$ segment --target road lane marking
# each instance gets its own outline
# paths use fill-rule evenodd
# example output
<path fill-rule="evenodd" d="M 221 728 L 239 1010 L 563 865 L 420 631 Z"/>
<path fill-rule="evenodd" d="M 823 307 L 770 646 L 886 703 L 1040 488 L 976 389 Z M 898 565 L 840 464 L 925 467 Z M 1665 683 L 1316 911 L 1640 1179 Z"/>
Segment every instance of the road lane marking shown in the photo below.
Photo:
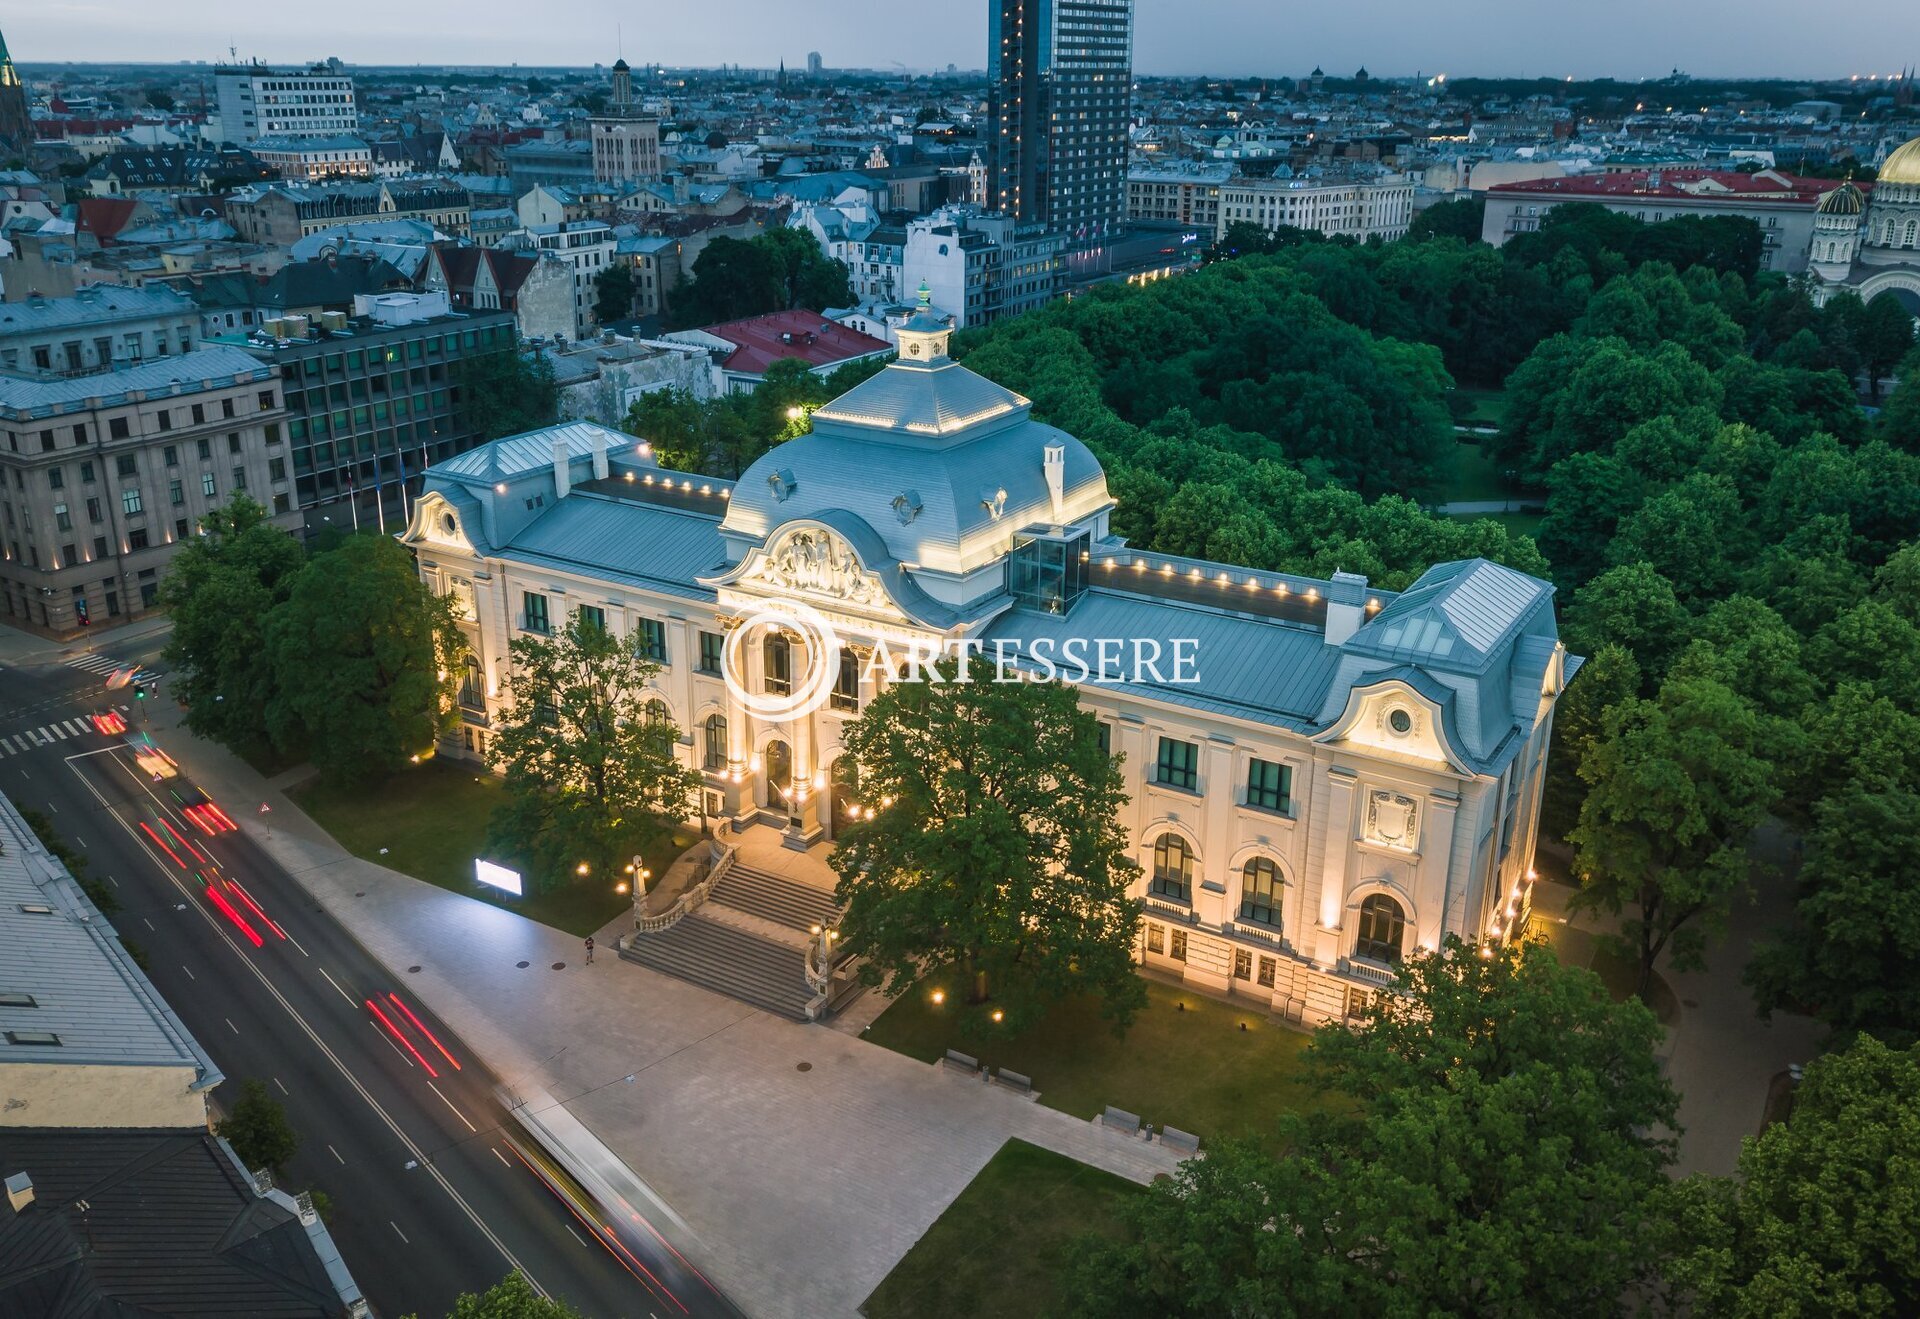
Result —
<path fill-rule="evenodd" d="M 276 1075 L 273 1079 L 276 1086 L 281 1090 L 282 1094 L 290 1096 L 290 1093 Z"/>
<path fill-rule="evenodd" d="M 301 944 L 288 933 L 287 940 L 291 943 L 302 953 L 303 957 L 311 957 Z"/>
<path fill-rule="evenodd" d="M 413 1060 L 396 1045 L 387 1033 L 383 1031 L 377 1022 L 369 1020 L 368 1023 L 380 1038 L 384 1040 L 393 1051 L 411 1068 L 415 1066 Z"/>
<path fill-rule="evenodd" d="M 566 1229 L 582 1247 L 584 1249 L 589 1249 L 588 1244 L 574 1229 L 571 1224 L 562 1224 Z"/>
<path fill-rule="evenodd" d="M 85 839 L 75 834 L 75 841 L 84 848 L 90 848 Z"/>
<path fill-rule="evenodd" d="M 468 1127 L 470 1131 L 477 1134 L 477 1127 L 456 1107 L 447 1098 L 444 1093 L 439 1091 L 437 1086 L 431 1080 L 428 1085 L 442 1100 Z"/>
<path fill-rule="evenodd" d="M 237 1027 L 232 1022 L 230 1018 L 223 1018 L 231 1031 L 237 1035 L 239 1034 Z"/>
<path fill-rule="evenodd" d="M 509 1247 L 389 1113 L 344 1062 L 294 1008 L 263 971 L 237 944 L 234 938 L 208 909 L 194 904 L 193 909 L 246 970 L 255 977 L 266 994 L 278 1002 L 317 1049 L 411 1155 L 514 1271 L 522 1273 L 539 1296 L 551 1299 L 551 1294 Z M 163 866 L 127 821 L 123 819 L 92 782 L 69 764 L 103 809 L 149 859 L 155 868 L 183 897 L 192 895 L 183 879 Z M 179 904 L 183 910 L 190 904 Z"/>
<path fill-rule="evenodd" d="M 51 812 L 58 813 L 57 805 L 50 801 L 46 803 Z"/>
<path fill-rule="evenodd" d="M 347 994 L 333 979 L 324 967 L 319 967 L 320 972 L 342 997 L 351 1004 L 358 1006 L 357 1001 Z"/>
<path fill-rule="evenodd" d="M 55 739 L 62 740 L 66 740 L 69 735 L 57 724 L 51 724 L 43 727 L 40 731 L 43 733 L 51 732 L 53 736 L 50 741 Z"/>
<path fill-rule="evenodd" d="M 489 1147 L 490 1150 L 499 1161 L 505 1166 L 511 1169 L 512 1165 L 500 1152 L 497 1147 Z"/>
<path fill-rule="evenodd" d="M 190 970 L 182 963 L 182 969 L 188 976 L 190 980 L 196 979 Z"/>
<path fill-rule="evenodd" d="M 400 1238 L 404 1244 L 411 1244 L 409 1240 L 401 1229 L 390 1219 L 389 1224 Z"/>
<path fill-rule="evenodd" d="M 143 922 L 150 931 L 155 931 L 155 928 L 150 920 L 143 917 Z"/>
<path fill-rule="evenodd" d="M 329 1142 L 326 1147 L 339 1164 L 345 1167 L 345 1160 Z"/>

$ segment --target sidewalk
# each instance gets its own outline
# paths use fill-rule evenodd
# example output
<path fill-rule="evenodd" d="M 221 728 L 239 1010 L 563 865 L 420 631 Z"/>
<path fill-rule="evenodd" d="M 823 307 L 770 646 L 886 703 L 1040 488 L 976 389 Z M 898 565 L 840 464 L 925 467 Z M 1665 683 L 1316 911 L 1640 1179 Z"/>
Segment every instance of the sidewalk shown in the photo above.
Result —
<path fill-rule="evenodd" d="M 1767 825 L 1755 840 L 1753 855 L 1777 868 L 1774 876 L 1756 883 L 1752 900 L 1736 904 L 1724 936 L 1709 946 L 1703 972 L 1675 972 L 1663 958 L 1656 968 L 1677 996 L 1678 1008 L 1660 1053 L 1667 1061 L 1669 1079 L 1680 1093 L 1679 1120 L 1683 1129 L 1673 1171 L 1679 1177 L 1693 1172 L 1732 1174 L 1744 1136 L 1759 1134 L 1770 1082 L 1792 1063 L 1809 1061 L 1819 1053 L 1827 1028 L 1812 1018 L 1777 1012 L 1769 1022 L 1756 1015 L 1751 991 L 1740 977 L 1755 944 L 1786 923 L 1792 907 L 1793 874 L 1786 841 L 1778 829 Z M 1536 917 L 1564 924 L 1579 937 L 1571 945 L 1592 948 L 1598 936 L 1617 927 L 1617 917 L 1585 916 L 1568 921 L 1565 906 L 1572 889 L 1549 881 L 1536 890 Z"/>
<path fill-rule="evenodd" d="M 392 968 L 422 967 L 408 982 L 508 1083 L 543 1085 L 685 1219 L 699 1244 L 694 1259 L 750 1314 L 767 1319 L 849 1315 L 1008 1138 L 1016 1136 L 1141 1182 L 1175 1169 L 1178 1157 L 1003 1091 L 964 1080 L 835 1030 L 790 1023 L 609 955 L 587 969 L 576 938 L 352 857 L 237 757 L 178 728 L 178 707 L 163 699 L 154 720 L 169 752 L 372 953 Z"/>
<path fill-rule="evenodd" d="M 24 631 L 0 622 L 0 665 L 19 665 L 29 663 L 58 663 L 64 655 L 85 653 L 90 650 L 109 655 L 118 655 L 146 645 L 156 637 L 171 632 L 172 620 L 163 613 L 117 627 L 98 630 L 64 642 Z"/>

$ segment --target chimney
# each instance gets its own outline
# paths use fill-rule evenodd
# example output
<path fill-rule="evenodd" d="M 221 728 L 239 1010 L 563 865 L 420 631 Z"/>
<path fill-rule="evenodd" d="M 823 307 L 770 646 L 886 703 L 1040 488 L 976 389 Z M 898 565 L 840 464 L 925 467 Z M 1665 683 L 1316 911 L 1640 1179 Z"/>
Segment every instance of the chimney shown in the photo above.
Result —
<path fill-rule="evenodd" d="M 562 437 L 556 436 L 553 441 L 553 470 L 557 498 L 564 499 L 570 492 L 570 457 L 566 440 Z"/>
<path fill-rule="evenodd" d="M 25 1171 L 6 1176 L 5 1185 L 10 1206 L 16 1214 L 23 1211 L 34 1202 L 34 1192 L 32 1180 Z"/>
<path fill-rule="evenodd" d="M 608 448 L 605 431 L 596 430 L 593 441 L 592 456 L 592 470 L 594 480 L 606 480 L 609 476 Z"/>
<path fill-rule="evenodd" d="M 1358 630 L 1364 620 L 1368 578 L 1363 575 L 1336 571 L 1333 575 L 1328 592 L 1325 628 L 1325 643 L 1331 645 L 1342 645 Z"/>
<path fill-rule="evenodd" d="M 1044 447 L 1043 467 L 1051 501 L 1052 515 L 1055 524 L 1063 524 L 1065 520 L 1064 481 L 1064 445 L 1049 444 Z"/>

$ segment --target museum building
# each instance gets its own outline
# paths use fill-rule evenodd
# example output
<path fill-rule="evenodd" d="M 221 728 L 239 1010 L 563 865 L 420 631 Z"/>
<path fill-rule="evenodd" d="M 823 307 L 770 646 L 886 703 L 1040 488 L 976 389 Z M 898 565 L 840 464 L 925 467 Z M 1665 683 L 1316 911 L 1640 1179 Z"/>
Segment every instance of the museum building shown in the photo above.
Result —
<path fill-rule="evenodd" d="M 1357 1013 L 1405 955 L 1449 936 L 1507 938 L 1525 921 L 1554 703 L 1580 663 L 1558 641 L 1550 584 L 1483 559 L 1434 565 L 1403 593 L 1376 590 L 1354 573 L 1321 580 L 1134 551 L 1110 530 L 1114 506 L 1101 465 L 1081 441 L 1031 418 L 1031 403 L 947 357 L 948 326 L 924 310 L 900 331 L 897 361 L 813 414 L 811 433 L 775 446 L 734 483 L 660 468 L 643 439 L 577 421 L 490 442 L 430 468 L 405 536 L 431 589 L 454 598 L 472 650 L 458 693 L 462 720 L 442 753 L 483 758 L 517 635 L 551 633 L 579 610 L 635 642 L 660 665 L 655 696 L 678 725 L 685 762 L 704 776 L 703 815 L 777 832 L 796 849 L 829 842 L 863 805 L 840 758 L 844 728 L 875 694 L 869 654 L 968 638 L 993 653 L 1029 659 L 1075 638 L 1184 643 L 1188 672 L 1106 674 L 1079 685 L 1126 777 L 1125 828 L 1141 868 L 1139 960 L 1200 988 L 1242 996 L 1306 1024 Z M 845 645 L 821 708 L 782 723 L 758 717 L 721 673 L 728 630 L 756 612 L 798 601 L 820 612 Z M 747 694 L 788 692 L 819 662 L 801 637 L 772 633 L 743 650 Z"/>

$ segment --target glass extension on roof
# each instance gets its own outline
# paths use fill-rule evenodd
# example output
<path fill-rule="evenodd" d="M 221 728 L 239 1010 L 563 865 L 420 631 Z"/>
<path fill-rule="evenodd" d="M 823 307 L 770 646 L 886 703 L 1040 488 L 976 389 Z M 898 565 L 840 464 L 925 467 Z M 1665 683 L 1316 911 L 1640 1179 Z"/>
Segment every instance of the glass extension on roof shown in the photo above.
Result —
<path fill-rule="evenodd" d="M 1382 630 L 1380 643 L 1383 648 L 1410 652 L 1435 657 L 1444 657 L 1452 652 L 1456 639 L 1455 634 L 1442 620 L 1430 614 L 1424 614 L 1399 622 L 1388 623 Z"/>

